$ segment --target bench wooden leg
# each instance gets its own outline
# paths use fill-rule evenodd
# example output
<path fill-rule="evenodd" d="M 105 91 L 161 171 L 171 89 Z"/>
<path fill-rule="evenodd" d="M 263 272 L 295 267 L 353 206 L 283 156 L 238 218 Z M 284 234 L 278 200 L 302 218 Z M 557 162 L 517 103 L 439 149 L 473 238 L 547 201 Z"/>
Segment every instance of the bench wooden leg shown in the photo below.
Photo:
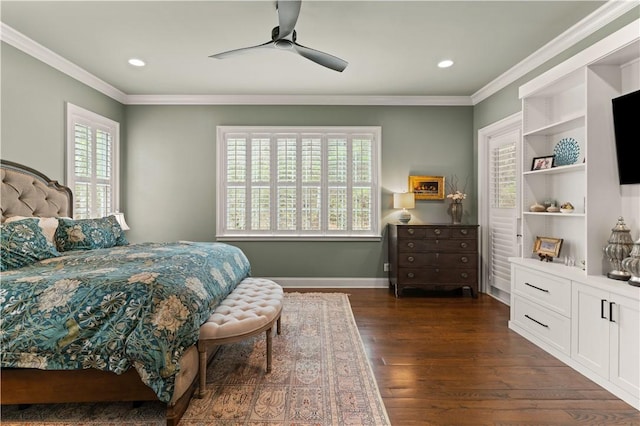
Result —
<path fill-rule="evenodd" d="M 202 348 L 199 348 L 199 387 L 198 398 L 204 398 L 205 394 L 206 386 L 206 380 L 207 358 L 207 354 L 206 347 Z"/>
<path fill-rule="evenodd" d="M 272 328 L 269 328 L 266 332 L 266 340 L 267 364 L 266 371 L 268 374 L 271 370 L 272 362 Z"/>
<path fill-rule="evenodd" d="M 277 320 L 277 334 L 280 335 L 281 333 L 281 316 L 279 316 Z"/>

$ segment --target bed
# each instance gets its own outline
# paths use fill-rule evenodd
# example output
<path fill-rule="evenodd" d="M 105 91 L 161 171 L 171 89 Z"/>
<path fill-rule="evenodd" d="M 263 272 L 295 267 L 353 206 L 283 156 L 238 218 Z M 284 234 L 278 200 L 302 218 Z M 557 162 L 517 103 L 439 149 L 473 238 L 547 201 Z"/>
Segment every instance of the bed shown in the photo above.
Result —
<path fill-rule="evenodd" d="M 199 329 L 215 308 L 250 272 L 249 262 L 241 250 L 228 244 L 190 242 L 129 244 L 113 216 L 92 221 L 76 221 L 72 220 L 73 196 L 70 190 L 35 170 L 13 162 L 1 161 L 2 174 L 3 268 L 0 291 L 1 387 L 0 404 L 159 400 L 167 404 L 167 424 L 175 426 L 186 409 L 197 385 L 198 361 L 197 341 Z M 31 234 L 40 243 L 35 260 L 30 258 L 24 266 L 14 267 L 5 259 L 5 237 L 21 233 Z M 56 218 L 57 227 L 50 237 L 44 223 Z M 45 247 L 38 228 L 49 242 Z"/>

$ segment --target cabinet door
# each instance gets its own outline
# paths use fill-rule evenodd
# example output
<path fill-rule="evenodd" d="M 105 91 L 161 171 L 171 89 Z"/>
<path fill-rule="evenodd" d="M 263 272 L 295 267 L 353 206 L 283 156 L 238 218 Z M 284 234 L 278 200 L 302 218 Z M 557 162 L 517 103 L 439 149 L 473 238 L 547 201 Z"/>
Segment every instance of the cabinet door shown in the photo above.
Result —
<path fill-rule="evenodd" d="M 610 345 L 610 381 L 640 399 L 640 309 L 638 301 L 615 295 L 610 302 L 614 303 L 612 311 L 613 315 L 611 324 Z"/>
<path fill-rule="evenodd" d="M 572 306 L 571 355 L 573 359 L 605 378 L 609 376 L 609 301 L 609 292 L 573 282 L 572 287 Z"/>

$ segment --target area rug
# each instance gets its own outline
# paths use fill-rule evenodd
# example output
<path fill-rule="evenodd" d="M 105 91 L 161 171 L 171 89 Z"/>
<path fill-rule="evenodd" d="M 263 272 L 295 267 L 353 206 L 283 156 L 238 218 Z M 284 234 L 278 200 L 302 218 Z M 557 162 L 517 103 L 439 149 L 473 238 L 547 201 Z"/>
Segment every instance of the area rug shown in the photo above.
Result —
<path fill-rule="evenodd" d="M 316 426 L 357 425 L 385 426 L 390 423 L 362 343 L 347 296 L 341 293 L 285 293 L 282 320 L 282 334 L 273 337 L 273 364 L 271 373 L 265 373 L 266 357 L 266 343 L 263 335 L 221 347 L 207 370 L 207 391 L 204 399 L 193 398 L 179 425 L 251 425 L 312 425 Z M 34 405 L 20 411 L 15 406 L 3 407 L 0 417 L 3 425 L 77 425 L 96 426 L 119 425 L 164 425 L 164 409 L 160 403 L 145 403 L 136 408 L 129 403 L 79 404 Z"/>

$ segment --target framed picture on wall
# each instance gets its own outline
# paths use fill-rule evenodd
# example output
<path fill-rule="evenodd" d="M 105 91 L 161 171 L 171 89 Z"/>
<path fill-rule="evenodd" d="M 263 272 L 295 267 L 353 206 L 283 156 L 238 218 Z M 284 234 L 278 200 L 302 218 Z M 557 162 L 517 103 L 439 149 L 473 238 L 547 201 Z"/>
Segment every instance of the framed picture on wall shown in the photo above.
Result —
<path fill-rule="evenodd" d="M 445 198 L 445 178 L 442 176 L 409 176 L 409 191 L 415 193 L 415 200 L 440 200 Z"/>

